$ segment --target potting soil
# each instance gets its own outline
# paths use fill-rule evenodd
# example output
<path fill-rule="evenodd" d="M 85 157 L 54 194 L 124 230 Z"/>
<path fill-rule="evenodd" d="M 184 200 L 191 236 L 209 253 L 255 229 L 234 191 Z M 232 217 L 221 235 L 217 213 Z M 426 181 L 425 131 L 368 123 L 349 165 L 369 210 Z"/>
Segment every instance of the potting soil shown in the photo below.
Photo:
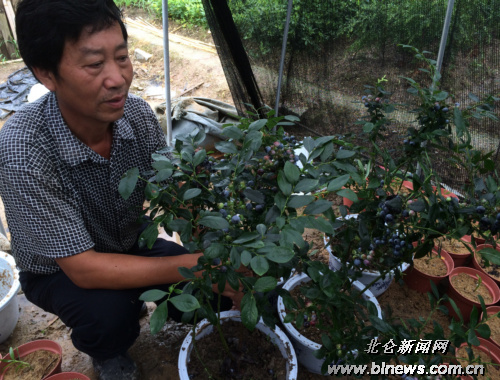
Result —
<path fill-rule="evenodd" d="M 53 352 L 45 350 L 38 350 L 21 358 L 22 361 L 30 365 L 18 367 L 15 363 L 8 367 L 8 369 L 4 376 L 3 380 L 40 380 L 46 377 L 50 372 L 54 370 L 57 365 L 59 355 Z"/>
<path fill-rule="evenodd" d="M 492 296 L 489 291 L 487 287 L 483 284 L 478 284 L 478 280 L 472 277 L 465 273 L 459 273 L 458 275 L 453 276 L 450 280 L 453 286 L 461 295 L 470 300 L 475 302 L 479 302 L 478 295 L 482 296 L 486 304 L 491 304 L 493 300 Z"/>

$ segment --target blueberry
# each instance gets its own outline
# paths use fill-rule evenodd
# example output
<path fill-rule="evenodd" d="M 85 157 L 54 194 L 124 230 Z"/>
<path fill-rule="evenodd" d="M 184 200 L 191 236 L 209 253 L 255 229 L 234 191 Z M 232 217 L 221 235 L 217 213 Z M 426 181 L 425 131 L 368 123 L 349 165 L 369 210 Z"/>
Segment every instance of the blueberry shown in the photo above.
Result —
<path fill-rule="evenodd" d="M 384 180 L 380 180 L 380 185 L 383 185 L 385 183 Z"/>
<path fill-rule="evenodd" d="M 238 224 L 240 221 L 241 220 L 239 215 L 234 215 L 233 217 L 232 215 L 231 222 L 234 224 Z"/>
<path fill-rule="evenodd" d="M 403 210 L 402 212 L 402 216 L 404 217 L 408 217 L 409 215 L 409 211 L 407 210 Z"/>
<path fill-rule="evenodd" d="M 485 210 L 484 206 L 477 206 L 476 208 L 476 212 L 480 214 L 482 214 L 486 211 Z"/>
<path fill-rule="evenodd" d="M 227 228 L 225 228 L 221 230 L 225 233 L 228 233 L 229 231 L 229 229 Z"/>
<path fill-rule="evenodd" d="M 385 221 L 389 223 L 393 221 L 393 219 L 394 219 L 392 214 L 387 214 L 385 217 Z"/>
<path fill-rule="evenodd" d="M 271 150 L 271 147 L 270 146 L 266 146 L 265 149 L 265 150 L 268 154 Z"/>
<path fill-rule="evenodd" d="M 221 266 L 220 269 L 221 272 L 223 273 L 227 272 L 227 267 L 225 266 Z"/>
<path fill-rule="evenodd" d="M 310 323 L 311 322 L 305 321 L 303 325 L 305 328 L 306 328 L 310 327 Z"/>
<path fill-rule="evenodd" d="M 364 106 L 368 108 L 370 105 L 369 103 L 364 103 Z"/>
<path fill-rule="evenodd" d="M 223 196 L 226 198 L 227 198 L 231 195 L 230 194 L 229 190 L 224 190 L 223 192 Z"/>
<path fill-rule="evenodd" d="M 255 210 L 258 212 L 262 212 L 264 208 L 264 205 L 260 204 L 258 204 L 257 206 L 256 204 Z"/>
<path fill-rule="evenodd" d="M 224 209 L 220 209 L 219 211 L 222 217 L 226 218 L 227 216 L 228 215 L 226 210 Z"/>
<path fill-rule="evenodd" d="M 409 143 L 411 146 L 415 146 L 417 144 L 413 141 L 409 141 L 411 142 Z"/>
<path fill-rule="evenodd" d="M 217 266 L 221 264 L 221 259 L 219 258 L 214 258 L 212 261 L 212 265 Z"/>
<path fill-rule="evenodd" d="M 249 202 L 248 204 L 247 202 L 245 206 L 247 210 L 251 211 L 253 208 L 252 204 Z"/>
<path fill-rule="evenodd" d="M 360 266 L 362 262 L 361 261 L 360 259 L 355 259 L 354 261 L 354 265 L 359 266 Z"/>
<path fill-rule="evenodd" d="M 248 187 L 253 187 L 255 183 L 253 180 L 249 180 L 247 184 Z"/>
<path fill-rule="evenodd" d="M 498 213 L 496 217 L 497 220 L 500 220 L 500 213 Z"/>
<path fill-rule="evenodd" d="M 447 113 L 449 111 L 448 107 L 445 107 L 441 110 L 445 113 Z"/>

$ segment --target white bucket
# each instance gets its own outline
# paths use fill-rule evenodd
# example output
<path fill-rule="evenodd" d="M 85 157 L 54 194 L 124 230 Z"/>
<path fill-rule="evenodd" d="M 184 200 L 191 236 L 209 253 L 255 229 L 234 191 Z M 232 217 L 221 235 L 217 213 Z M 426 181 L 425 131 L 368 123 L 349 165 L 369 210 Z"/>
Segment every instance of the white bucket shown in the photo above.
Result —
<path fill-rule="evenodd" d="M 309 371 L 314 373 L 321 374 L 321 368 L 324 362 L 324 359 L 320 359 L 314 356 L 314 352 L 321 348 L 321 344 L 314 342 L 307 338 L 298 331 L 292 323 L 284 323 L 284 319 L 286 315 L 285 307 L 281 295 L 278 299 L 278 312 L 287 334 L 292 342 L 299 362 Z M 304 272 L 289 279 L 285 284 L 283 288 L 289 291 L 301 284 L 309 282 L 311 280 Z M 379 304 L 376 298 L 371 294 L 370 290 L 366 290 L 362 295 L 365 300 L 373 302 L 377 309 L 378 317 L 382 320 L 382 312 Z M 360 291 L 361 291 L 366 287 L 358 281 L 354 281 L 353 286 Z"/>
<path fill-rule="evenodd" d="M 394 277 L 394 272 L 392 271 L 387 273 L 384 278 L 379 278 L 376 282 L 371 285 L 369 289 L 374 296 L 377 297 L 383 293 L 388 289 L 392 282 Z M 380 272 L 372 270 L 363 270 L 361 277 L 355 279 L 360 282 L 366 286 L 372 283 L 376 279 L 380 276 Z M 333 255 L 331 248 L 328 244 L 326 237 L 325 236 L 324 241 L 326 249 L 329 253 L 329 268 L 334 271 L 340 270 L 343 265 L 339 258 Z M 401 273 L 405 271 L 411 264 L 406 263 L 402 263 L 398 268 Z M 349 214 L 351 215 L 346 215 L 345 219 L 357 218 L 359 214 Z M 342 218 L 337 218 L 338 220 L 342 220 Z"/>
<path fill-rule="evenodd" d="M 284 358 L 287 360 L 287 380 L 297 380 L 298 372 L 298 367 L 297 358 L 292 344 L 285 333 L 276 326 L 274 330 L 264 324 L 262 320 L 257 323 L 256 328 L 268 336 L 271 340 L 279 349 Z M 187 368 L 191 352 L 193 348 L 192 343 L 192 332 L 189 332 L 182 344 L 180 351 L 178 362 L 178 368 L 180 380 L 190 380 Z M 212 333 L 214 328 L 206 318 L 197 324 L 196 329 L 196 341 Z M 235 310 L 221 312 L 221 324 L 228 320 L 241 322 L 240 312 Z"/>
<path fill-rule="evenodd" d="M 2 343 L 10 336 L 14 329 L 19 318 L 19 311 L 17 295 L 20 287 L 19 274 L 14 260 L 12 256 L 4 252 L 0 251 L 0 334 L 0 343 Z"/>

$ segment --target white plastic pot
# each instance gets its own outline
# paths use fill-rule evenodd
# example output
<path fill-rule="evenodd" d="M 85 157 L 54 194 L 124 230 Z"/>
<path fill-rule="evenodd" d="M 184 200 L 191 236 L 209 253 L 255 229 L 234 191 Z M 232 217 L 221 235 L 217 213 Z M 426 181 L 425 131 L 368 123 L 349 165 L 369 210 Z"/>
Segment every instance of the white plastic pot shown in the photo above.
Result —
<path fill-rule="evenodd" d="M 377 297 L 383 293 L 388 289 L 392 282 L 394 277 L 394 272 L 392 271 L 387 273 L 384 278 L 379 278 L 376 282 L 371 285 L 369 289 L 374 296 Z M 372 283 L 376 279 L 380 276 L 380 272 L 372 270 L 363 270 L 361 277 L 357 278 L 357 280 L 366 286 Z M 329 268 L 334 271 L 340 270 L 343 265 L 339 258 L 333 255 L 331 248 L 328 244 L 328 241 L 324 238 L 325 247 L 329 253 Z M 401 273 L 405 271 L 411 264 L 403 263 L 398 267 Z M 352 214 L 350 215 L 346 215 L 345 219 L 357 218 L 358 214 Z"/>
<path fill-rule="evenodd" d="M 287 361 L 287 380 L 297 380 L 298 376 L 298 367 L 297 358 L 292 344 L 285 333 L 276 326 L 274 330 L 264 324 L 261 320 L 255 327 L 268 336 L 273 343 L 278 347 L 282 355 Z M 178 368 L 180 380 L 190 380 L 187 368 L 190 358 L 191 352 L 193 348 L 192 343 L 192 332 L 190 332 L 184 340 L 181 347 L 178 362 Z M 206 318 L 197 324 L 196 329 L 196 341 L 209 335 L 213 332 L 213 326 Z M 241 321 L 240 312 L 232 310 L 221 312 L 221 323 L 228 321 Z"/>
<path fill-rule="evenodd" d="M 12 256 L 4 252 L 0 251 L 0 343 L 2 343 L 10 336 L 14 329 L 19 318 L 19 311 L 17 295 L 20 287 L 19 274 L 14 260 Z"/>
<path fill-rule="evenodd" d="M 287 334 L 292 342 L 294 348 L 299 362 L 309 371 L 314 373 L 321 374 L 321 368 L 325 360 L 314 357 L 314 352 L 320 349 L 321 345 L 307 338 L 298 331 L 292 323 L 284 323 L 286 312 L 282 296 L 278 297 L 278 311 L 280 319 L 284 326 Z M 301 273 L 289 279 L 285 284 L 283 288 L 290 291 L 300 284 L 309 282 L 310 278 L 305 273 Z M 367 290 L 362 294 L 365 300 L 373 302 L 377 309 L 378 317 L 382 320 L 382 312 L 379 304 L 377 300 L 369 290 Z M 366 287 L 358 281 L 354 281 L 353 286 L 360 291 L 361 291 Z"/>

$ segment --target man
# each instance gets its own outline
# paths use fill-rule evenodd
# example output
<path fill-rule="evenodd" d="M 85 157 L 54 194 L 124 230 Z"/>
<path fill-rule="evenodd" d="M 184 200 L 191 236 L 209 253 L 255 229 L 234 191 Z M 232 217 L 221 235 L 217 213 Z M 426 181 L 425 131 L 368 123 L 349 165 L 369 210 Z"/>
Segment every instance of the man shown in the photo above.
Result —
<path fill-rule="evenodd" d="M 122 174 L 133 166 L 147 171 L 151 163 L 151 154 L 165 145 L 165 139 L 154 113 L 142 99 L 128 94 L 133 72 L 127 48 L 127 34 L 119 10 L 112 0 L 21 0 L 17 7 L 16 26 L 21 56 L 36 78 L 50 90 L 48 94 L 15 114 L 0 131 L 0 195 L 3 199 L 12 240 L 12 252 L 21 271 L 20 278 L 23 290 L 30 301 L 47 311 L 58 315 L 65 324 L 72 328 L 72 339 L 76 348 L 90 355 L 100 379 L 138 379 L 138 369 L 126 352 L 140 333 L 138 319 L 142 303 L 137 298 L 144 290 L 182 281 L 177 267 L 193 267 L 200 255 L 190 254 L 181 246 L 159 239 L 152 250 L 140 249 L 136 243 L 139 227 L 136 222 L 144 201 L 143 189 L 138 188 L 126 202 L 119 196 L 118 187 Z M 237 302 L 242 294 L 229 290 L 223 293 Z"/>

